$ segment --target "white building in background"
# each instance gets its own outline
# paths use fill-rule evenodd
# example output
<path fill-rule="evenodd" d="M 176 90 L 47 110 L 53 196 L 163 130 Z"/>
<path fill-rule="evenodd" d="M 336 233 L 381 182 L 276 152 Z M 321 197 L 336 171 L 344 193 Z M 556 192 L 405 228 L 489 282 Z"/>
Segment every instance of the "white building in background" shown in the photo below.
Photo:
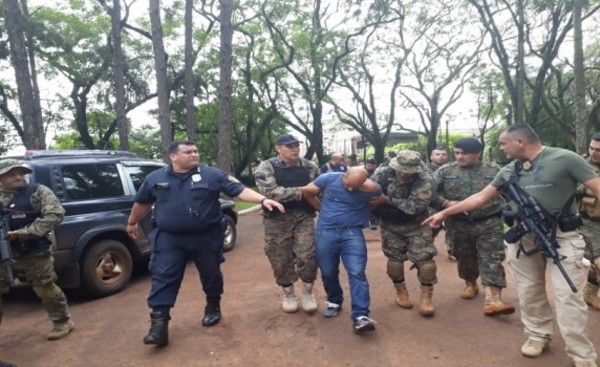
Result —
<path fill-rule="evenodd" d="M 372 145 L 365 139 L 364 143 L 361 135 L 355 131 L 343 130 L 332 132 L 325 132 L 323 142 L 324 150 L 324 154 L 341 153 L 347 156 L 359 153 L 363 148 L 365 144 L 367 148 Z M 386 146 L 393 146 L 399 143 L 417 142 L 418 138 L 418 134 L 409 132 L 391 132 L 387 142 Z M 462 134 L 469 136 L 478 137 L 478 132 L 476 128 L 462 128 L 458 129 L 450 129 L 450 134 Z M 444 140 L 446 134 L 446 130 L 440 130 L 438 134 L 438 138 Z"/>
<path fill-rule="evenodd" d="M 333 133 L 325 134 L 323 143 L 324 147 L 324 151 L 326 154 L 341 153 L 347 156 L 354 154 L 358 154 L 365 146 L 368 147 L 371 145 L 367 140 L 363 141 L 362 136 L 355 131 L 339 131 Z M 387 142 L 387 146 L 393 146 L 401 142 L 415 142 L 418 138 L 417 134 L 406 132 L 391 132 Z"/>

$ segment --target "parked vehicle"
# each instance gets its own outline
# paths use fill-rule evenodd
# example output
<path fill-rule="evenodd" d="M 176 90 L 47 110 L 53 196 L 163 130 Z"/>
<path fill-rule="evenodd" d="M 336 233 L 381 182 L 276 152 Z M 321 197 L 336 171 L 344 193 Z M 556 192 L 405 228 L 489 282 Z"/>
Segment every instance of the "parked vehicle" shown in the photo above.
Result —
<path fill-rule="evenodd" d="M 127 221 L 136 191 L 150 172 L 165 166 L 162 162 L 139 158 L 132 153 L 120 151 L 71 150 L 67 151 L 32 151 L 16 158 L 24 160 L 27 166 L 33 171 L 29 177 L 31 182 L 44 184 L 53 190 L 66 210 L 65 219 L 51 234 L 55 260 L 55 267 L 61 286 L 65 288 L 78 288 L 87 295 L 94 297 L 106 296 L 122 290 L 128 284 L 135 263 L 147 260 L 151 248 L 147 235 L 152 229 L 150 214 L 139 223 L 140 237 L 134 241 L 126 233 Z M 223 198 L 220 203 L 223 214 L 225 242 L 223 250 L 228 251 L 234 247 L 237 235 L 236 228 L 238 216 L 234 209 L 235 203 L 231 200 Z"/>

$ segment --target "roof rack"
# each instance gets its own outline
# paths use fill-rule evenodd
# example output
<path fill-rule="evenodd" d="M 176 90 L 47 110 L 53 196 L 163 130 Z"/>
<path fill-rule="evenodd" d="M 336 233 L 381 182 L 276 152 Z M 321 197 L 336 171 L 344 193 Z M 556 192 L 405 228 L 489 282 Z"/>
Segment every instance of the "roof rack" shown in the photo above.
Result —
<path fill-rule="evenodd" d="M 28 150 L 19 158 L 26 159 L 33 159 L 53 157 L 68 157 L 77 156 L 82 157 L 99 156 L 103 156 L 126 157 L 137 158 L 137 156 L 131 152 L 115 150 Z"/>

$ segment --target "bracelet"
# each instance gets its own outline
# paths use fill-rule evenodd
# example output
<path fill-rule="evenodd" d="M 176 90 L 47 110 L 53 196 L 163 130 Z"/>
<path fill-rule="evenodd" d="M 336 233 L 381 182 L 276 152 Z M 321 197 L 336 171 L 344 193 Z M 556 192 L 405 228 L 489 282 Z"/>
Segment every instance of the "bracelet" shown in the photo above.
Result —
<path fill-rule="evenodd" d="M 260 202 L 261 205 L 263 205 L 263 202 L 268 199 L 267 197 L 263 197 L 263 198 Z"/>
<path fill-rule="evenodd" d="M 138 223 L 129 223 L 128 221 L 127 225 L 135 225 Z"/>

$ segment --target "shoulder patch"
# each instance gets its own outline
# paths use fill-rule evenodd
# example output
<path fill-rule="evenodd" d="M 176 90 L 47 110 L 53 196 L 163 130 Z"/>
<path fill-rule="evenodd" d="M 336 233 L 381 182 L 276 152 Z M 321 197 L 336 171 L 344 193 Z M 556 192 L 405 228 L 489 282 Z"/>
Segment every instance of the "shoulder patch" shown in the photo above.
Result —
<path fill-rule="evenodd" d="M 231 175 L 228 175 L 228 180 L 235 183 L 241 183 L 238 179 Z"/>

